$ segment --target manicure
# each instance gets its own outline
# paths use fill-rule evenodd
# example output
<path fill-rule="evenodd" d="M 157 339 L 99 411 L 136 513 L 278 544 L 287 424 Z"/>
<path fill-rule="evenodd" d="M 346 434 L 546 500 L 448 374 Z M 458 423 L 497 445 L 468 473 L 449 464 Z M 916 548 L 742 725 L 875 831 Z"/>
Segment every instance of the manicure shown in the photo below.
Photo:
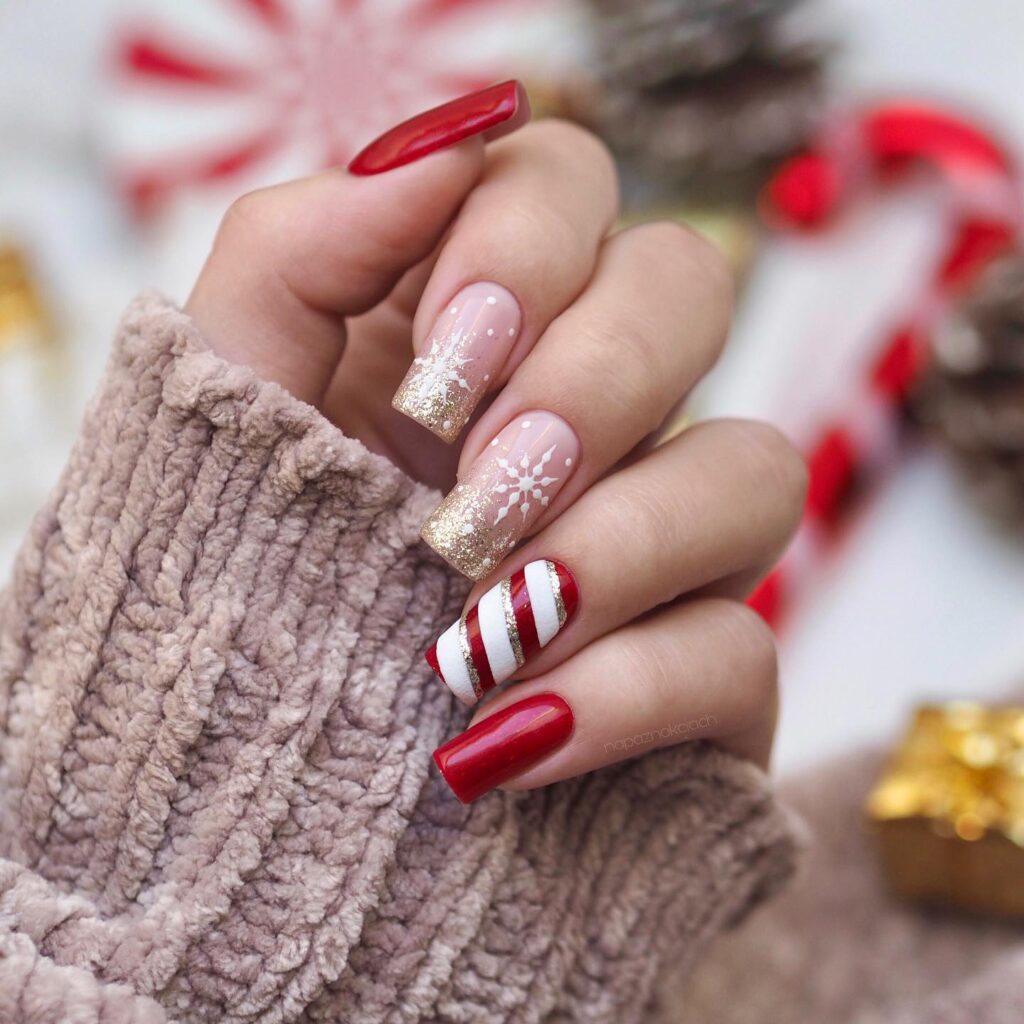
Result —
<path fill-rule="evenodd" d="M 434 761 L 453 792 L 464 803 L 469 803 L 525 771 L 562 746 L 571 735 L 574 723 L 572 710 L 564 699 L 553 693 L 532 696 L 498 711 L 440 747 L 433 754 Z"/>
<path fill-rule="evenodd" d="M 537 559 L 491 588 L 461 619 L 451 625 L 424 656 L 434 671 L 460 701 L 471 706 L 491 689 L 508 679 L 558 634 L 574 614 L 578 605 L 578 586 L 570 571 L 560 562 Z"/>
<path fill-rule="evenodd" d="M 511 80 L 461 97 L 415 116 L 393 128 L 372 142 L 353 158 L 348 167 L 350 173 L 362 176 L 381 173 L 415 161 L 477 134 L 482 134 L 485 141 L 492 141 L 518 128 L 530 119 L 530 107 L 524 88 L 518 81 Z"/>
<path fill-rule="evenodd" d="M 561 418 L 549 412 L 535 411 L 522 414 L 506 426 L 493 440 L 424 524 L 420 536 L 455 568 L 472 579 L 482 579 L 505 558 L 545 510 L 575 470 L 580 445 L 572 428 Z"/>
<path fill-rule="evenodd" d="M 449 443 L 455 440 L 506 361 L 519 333 L 521 318 L 518 302 L 510 292 L 498 285 L 484 282 L 467 286 L 452 299 L 433 326 L 425 353 L 415 359 L 392 402 L 393 407 L 427 428 Z"/>

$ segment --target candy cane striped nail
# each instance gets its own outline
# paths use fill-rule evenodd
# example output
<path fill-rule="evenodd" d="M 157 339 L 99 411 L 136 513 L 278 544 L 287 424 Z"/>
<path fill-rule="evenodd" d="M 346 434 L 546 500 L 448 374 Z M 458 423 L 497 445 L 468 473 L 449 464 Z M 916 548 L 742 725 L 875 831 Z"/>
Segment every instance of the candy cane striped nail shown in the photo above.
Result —
<path fill-rule="evenodd" d="M 573 615 L 578 605 L 578 589 L 574 576 L 561 562 L 537 559 L 486 592 L 477 604 L 448 628 L 426 653 L 426 659 L 436 674 L 464 704 L 473 705 L 487 692 L 510 677 L 558 634 Z"/>

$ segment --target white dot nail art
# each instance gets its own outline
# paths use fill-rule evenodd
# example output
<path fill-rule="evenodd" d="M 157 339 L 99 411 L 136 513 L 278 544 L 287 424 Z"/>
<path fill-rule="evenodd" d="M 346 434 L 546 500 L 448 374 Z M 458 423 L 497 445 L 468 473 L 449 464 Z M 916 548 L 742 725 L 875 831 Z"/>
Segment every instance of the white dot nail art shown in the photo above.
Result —
<path fill-rule="evenodd" d="M 495 305 L 497 301 L 496 296 L 488 296 L 486 300 L 488 305 Z"/>
<path fill-rule="evenodd" d="M 458 310 L 456 306 L 452 306 L 449 311 L 451 315 L 457 314 Z"/>
<path fill-rule="evenodd" d="M 573 462 L 572 458 L 566 458 L 564 464 L 566 468 L 571 467 L 571 466 Z"/>
<path fill-rule="evenodd" d="M 515 328 L 509 328 L 508 332 L 509 336 L 514 336 L 515 334 Z"/>
<path fill-rule="evenodd" d="M 495 332 L 493 328 L 489 328 L 486 332 L 487 336 L 493 336 Z"/>
<path fill-rule="evenodd" d="M 524 420 L 521 425 L 523 429 L 527 429 L 531 427 L 532 423 L 530 420 Z"/>
<path fill-rule="evenodd" d="M 443 429 L 447 431 L 451 429 L 452 423 L 450 419 L 446 419 L 443 423 Z"/>

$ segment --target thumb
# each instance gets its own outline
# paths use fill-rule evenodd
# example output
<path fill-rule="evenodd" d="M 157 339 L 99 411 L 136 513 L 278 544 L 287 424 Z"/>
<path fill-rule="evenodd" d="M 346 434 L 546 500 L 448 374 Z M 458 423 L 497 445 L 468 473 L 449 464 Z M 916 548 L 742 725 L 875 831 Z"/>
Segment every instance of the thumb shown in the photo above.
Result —
<path fill-rule="evenodd" d="M 430 155 L 444 140 L 383 173 L 328 171 L 316 176 L 249 193 L 234 202 L 223 220 L 212 250 L 185 307 L 216 352 L 230 361 L 248 365 L 264 378 L 278 383 L 303 400 L 319 405 L 344 350 L 346 317 L 363 313 L 385 298 L 404 273 L 432 252 L 482 171 L 484 140 L 494 135 L 493 124 L 483 124 L 471 139 L 465 130 L 449 139 L 460 144 Z M 438 110 L 427 113 L 436 121 Z"/>

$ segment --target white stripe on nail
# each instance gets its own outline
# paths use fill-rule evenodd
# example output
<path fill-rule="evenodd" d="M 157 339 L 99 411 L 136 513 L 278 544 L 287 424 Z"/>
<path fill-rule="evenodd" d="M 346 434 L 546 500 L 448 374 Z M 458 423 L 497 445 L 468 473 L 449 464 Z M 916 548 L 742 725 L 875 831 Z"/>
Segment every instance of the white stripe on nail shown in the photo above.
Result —
<path fill-rule="evenodd" d="M 525 566 L 524 573 L 540 645 L 544 646 L 558 633 L 560 626 L 556 603 L 551 584 L 546 561 L 534 561 Z"/>
<path fill-rule="evenodd" d="M 478 614 L 481 634 L 492 674 L 496 680 L 509 678 L 516 670 L 517 666 L 514 651 L 508 636 L 504 608 L 501 597 L 501 587 L 497 585 L 489 590 L 481 599 L 478 606 Z"/>
<path fill-rule="evenodd" d="M 460 701 L 469 704 L 476 703 L 477 697 L 467 667 L 462 648 L 460 634 L 461 620 L 457 620 L 442 635 L 437 642 L 436 647 L 437 660 L 445 682 Z"/>

